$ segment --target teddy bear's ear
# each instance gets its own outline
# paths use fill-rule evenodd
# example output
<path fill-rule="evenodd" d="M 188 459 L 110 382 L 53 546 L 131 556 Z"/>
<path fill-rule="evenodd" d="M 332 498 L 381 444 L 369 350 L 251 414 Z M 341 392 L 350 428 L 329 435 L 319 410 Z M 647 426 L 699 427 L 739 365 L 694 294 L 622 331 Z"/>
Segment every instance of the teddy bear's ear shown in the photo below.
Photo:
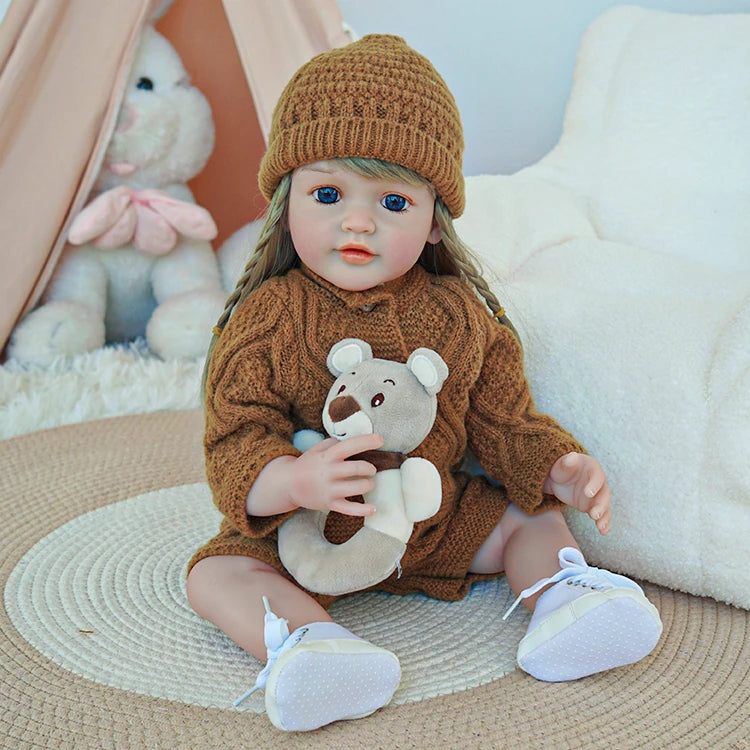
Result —
<path fill-rule="evenodd" d="M 436 352 L 427 348 L 417 348 L 410 356 L 406 364 L 425 389 L 429 395 L 433 395 L 440 391 L 448 375 L 448 367 L 440 355 Z"/>
<path fill-rule="evenodd" d="M 343 373 L 355 367 L 362 362 L 373 358 L 370 345 L 365 341 L 353 338 L 348 338 L 340 341 L 332 346 L 327 357 L 327 365 L 330 372 L 337 377 Z"/>

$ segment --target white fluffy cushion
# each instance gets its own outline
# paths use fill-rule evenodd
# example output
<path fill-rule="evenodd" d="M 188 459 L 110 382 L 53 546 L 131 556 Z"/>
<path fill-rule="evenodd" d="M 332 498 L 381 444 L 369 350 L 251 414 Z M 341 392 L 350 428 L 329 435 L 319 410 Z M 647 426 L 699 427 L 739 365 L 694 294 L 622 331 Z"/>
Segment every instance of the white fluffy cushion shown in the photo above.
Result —
<path fill-rule="evenodd" d="M 570 428 L 605 466 L 613 490 L 614 530 L 604 539 L 581 513 L 568 514 L 589 561 L 678 589 L 750 608 L 750 590 L 746 577 L 750 555 L 750 103 L 750 15 L 689 16 L 622 6 L 608 11 L 588 29 L 581 46 L 561 141 L 542 161 L 514 175 L 468 178 L 468 207 L 457 228 L 490 270 L 488 276 L 524 339 L 528 374 L 538 405 Z"/>

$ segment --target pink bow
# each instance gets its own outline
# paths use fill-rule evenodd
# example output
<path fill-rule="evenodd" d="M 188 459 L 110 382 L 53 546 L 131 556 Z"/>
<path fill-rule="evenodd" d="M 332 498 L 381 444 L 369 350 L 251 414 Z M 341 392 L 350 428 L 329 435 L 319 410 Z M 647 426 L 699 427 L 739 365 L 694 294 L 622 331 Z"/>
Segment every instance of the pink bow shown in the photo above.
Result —
<path fill-rule="evenodd" d="M 127 186 L 118 186 L 99 195 L 80 212 L 72 222 L 68 238 L 71 243 L 77 245 L 90 243 L 101 249 L 113 249 L 131 242 L 138 251 L 153 255 L 164 255 L 175 247 L 178 233 L 193 239 L 212 240 L 217 234 L 217 226 L 207 210 L 193 203 L 178 200 L 163 191 L 153 189 L 135 190 Z"/>

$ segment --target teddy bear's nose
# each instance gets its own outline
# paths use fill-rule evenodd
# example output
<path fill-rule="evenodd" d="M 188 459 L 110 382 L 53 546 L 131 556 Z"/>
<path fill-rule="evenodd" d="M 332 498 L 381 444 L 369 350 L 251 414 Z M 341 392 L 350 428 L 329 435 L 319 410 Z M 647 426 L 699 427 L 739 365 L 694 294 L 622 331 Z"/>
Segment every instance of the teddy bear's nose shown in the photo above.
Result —
<path fill-rule="evenodd" d="M 329 403 L 328 412 L 331 419 L 334 423 L 340 422 L 359 411 L 360 408 L 356 400 L 350 396 L 340 396 L 335 398 Z"/>

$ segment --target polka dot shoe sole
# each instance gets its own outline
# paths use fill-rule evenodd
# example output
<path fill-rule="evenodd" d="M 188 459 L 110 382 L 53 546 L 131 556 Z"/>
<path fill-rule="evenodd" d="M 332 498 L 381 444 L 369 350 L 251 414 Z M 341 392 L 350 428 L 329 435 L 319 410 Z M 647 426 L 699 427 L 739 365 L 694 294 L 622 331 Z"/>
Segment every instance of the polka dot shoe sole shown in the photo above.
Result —
<path fill-rule="evenodd" d="M 333 722 L 364 717 L 384 706 L 390 701 L 400 681 L 401 669 L 395 654 L 359 639 L 322 639 L 303 642 L 282 654 L 270 673 L 265 690 L 266 709 L 270 720 L 277 728 L 290 731 L 309 731 Z"/>
<path fill-rule="evenodd" d="M 657 610 L 640 591 L 621 586 L 585 594 L 565 604 L 551 613 L 523 638 L 519 646 L 517 661 L 520 668 L 540 680 L 552 682 L 575 680 L 582 677 L 639 661 L 653 650 L 661 634 L 662 624 Z"/>

